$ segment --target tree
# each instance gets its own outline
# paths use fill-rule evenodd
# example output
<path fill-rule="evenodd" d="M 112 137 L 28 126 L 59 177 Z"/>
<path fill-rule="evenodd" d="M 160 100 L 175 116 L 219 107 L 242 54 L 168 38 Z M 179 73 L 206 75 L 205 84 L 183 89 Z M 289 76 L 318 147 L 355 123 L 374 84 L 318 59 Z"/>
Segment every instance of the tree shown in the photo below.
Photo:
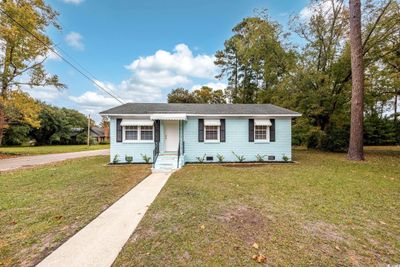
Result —
<path fill-rule="evenodd" d="M 207 86 L 202 86 L 201 88 L 194 91 L 193 93 L 195 100 L 196 103 L 217 104 L 227 103 L 226 102 L 225 93 L 221 90 L 214 90 L 211 88 Z"/>
<path fill-rule="evenodd" d="M 215 64 L 220 67 L 221 72 L 216 78 L 228 77 L 230 94 L 232 103 L 263 103 L 270 102 L 273 92 L 280 81 L 288 72 L 292 64 L 294 53 L 287 50 L 282 41 L 285 37 L 280 28 L 279 24 L 270 20 L 268 16 L 264 12 L 254 17 L 245 18 L 233 28 L 234 35 L 225 42 L 223 50 L 216 52 L 216 56 Z"/>
<path fill-rule="evenodd" d="M 214 90 L 211 88 L 206 86 L 202 86 L 201 88 L 194 91 L 190 92 L 186 89 L 182 88 L 178 88 L 171 91 L 168 95 L 168 103 L 200 103 L 215 104 L 219 104 L 226 103 L 226 96 L 223 90 L 219 89 L 220 90 Z"/>
<path fill-rule="evenodd" d="M 351 57 L 352 83 L 351 113 L 350 138 L 348 157 L 349 160 L 364 160 L 363 143 L 363 128 L 364 84 L 364 77 L 363 54 L 361 31 L 361 4 L 360 0 L 349 0 L 350 14 L 350 35 Z"/>
<path fill-rule="evenodd" d="M 19 90 L 15 90 L 8 92 L 7 97 L 0 96 L 0 104 L 1 110 L 3 114 L 7 114 L 8 122 L 6 125 L 4 117 L 0 117 L 1 122 L 0 123 L 2 127 L 1 130 L 7 129 L 14 126 L 9 134 L 9 135 L 18 134 L 19 137 L 12 138 L 8 138 L 6 142 L 14 144 L 25 141 L 27 141 L 22 138 L 22 134 L 27 132 L 25 131 L 31 127 L 39 128 L 40 125 L 39 114 L 41 110 L 41 105 L 35 100 L 26 93 Z M 0 138 L 0 145 L 2 144 L 3 132 Z M 27 127 L 18 127 L 16 126 L 29 126 Z"/>
<path fill-rule="evenodd" d="M 21 86 L 27 86 L 32 88 L 40 86 L 54 86 L 58 88 L 66 87 L 60 83 L 57 75 L 52 75 L 46 72 L 43 64 L 50 52 L 49 47 L 52 43 L 45 31 L 48 26 L 53 26 L 58 29 L 61 29 L 56 20 L 58 15 L 53 9 L 42 0 L 24 0 L 12 1 L 0 1 L 0 49 L 5 52 L 0 54 L 0 94 L 2 98 L 0 105 L 0 144 L 5 129 L 8 123 L 12 123 L 15 119 L 5 111 L 5 104 L 12 96 L 12 91 L 21 88 Z M 32 126 L 37 125 L 39 121 L 34 121 L 32 117 L 27 123 L 33 122 Z M 28 110 L 22 105 L 21 114 Z"/>
<path fill-rule="evenodd" d="M 178 88 L 174 89 L 169 93 L 167 97 L 168 99 L 168 103 L 194 103 L 196 102 L 194 97 L 193 94 L 186 89 L 182 88 Z"/>

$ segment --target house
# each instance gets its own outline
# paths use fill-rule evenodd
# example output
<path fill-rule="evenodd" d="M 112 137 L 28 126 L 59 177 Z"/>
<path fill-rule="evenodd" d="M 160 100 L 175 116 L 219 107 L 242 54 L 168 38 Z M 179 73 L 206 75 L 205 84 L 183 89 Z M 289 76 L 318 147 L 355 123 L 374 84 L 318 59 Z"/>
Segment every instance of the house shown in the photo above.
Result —
<path fill-rule="evenodd" d="M 110 162 L 125 162 L 127 158 L 135 162 L 144 162 L 146 157 L 150 157 L 154 169 L 172 169 L 182 167 L 185 163 L 196 162 L 218 162 L 222 155 L 224 162 L 249 161 L 255 161 L 261 157 L 266 161 L 276 161 L 291 160 L 291 119 L 302 115 L 296 112 L 270 104 L 176 104 L 154 103 L 128 103 L 99 113 L 110 118 Z"/>
<path fill-rule="evenodd" d="M 96 140 L 97 143 L 106 142 L 109 140 L 108 133 L 108 128 L 107 130 L 96 126 L 94 126 L 90 128 L 90 136 L 91 138 Z"/>

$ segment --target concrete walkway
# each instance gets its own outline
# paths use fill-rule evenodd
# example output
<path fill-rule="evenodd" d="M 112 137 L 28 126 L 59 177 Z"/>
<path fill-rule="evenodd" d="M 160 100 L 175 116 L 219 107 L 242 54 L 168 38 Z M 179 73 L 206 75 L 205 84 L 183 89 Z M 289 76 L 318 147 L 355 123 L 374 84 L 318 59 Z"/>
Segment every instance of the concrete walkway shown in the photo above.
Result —
<path fill-rule="evenodd" d="M 60 267 L 86 267 L 90 266 L 97 267 L 105 267 L 111 266 L 122 248 L 135 229 L 150 205 L 156 197 L 168 179 L 171 173 L 153 173 L 126 194 L 85 227 L 72 237 L 36 266 L 41 267 L 49 266 Z"/>
<path fill-rule="evenodd" d="M 30 156 L 26 156 L 4 159 L 0 160 L 0 171 L 8 171 L 17 169 L 22 168 L 32 167 L 37 165 L 41 165 L 65 160 L 70 159 L 85 157 L 104 155 L 109 155 L 109 149 L 104 149 L 102 150 L 95 150 L 76 152 L 65 153 L 53 154 L 40 155 Z"/>

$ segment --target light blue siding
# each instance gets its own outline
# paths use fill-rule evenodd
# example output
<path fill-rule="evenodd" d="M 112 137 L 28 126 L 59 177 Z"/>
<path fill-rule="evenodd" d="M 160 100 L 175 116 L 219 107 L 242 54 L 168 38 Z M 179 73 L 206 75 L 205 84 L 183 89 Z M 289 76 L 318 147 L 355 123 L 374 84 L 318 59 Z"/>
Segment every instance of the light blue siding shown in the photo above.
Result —
<path fill-rule="evenodd" d="M 154 143 L 130 143 L 116 142 L 116 119 L 111 117 L 110 122 L 110 162 L 113 162 L 115 155 L 118 155 L 119 162 L 122 163 L 126 162 L 125 157 L 126 155 L 133 156 L 133 162 L 145 162 L 142 158 L 141 154 L 146 155 L 153 158 Z"/>
<path fill-rule="evenodd" d="M 233 155 L 232 151 L 239 155 L 243 155 L 246 161 L 256 161 L 256 154 L 262 155 L 275 156 L 275 160 L 280 161 L 285 154 L 291 161 L 292 156 L 291 149 L 291 118 L 275 118 L 275 128 L 276 133 L 275 142 L 266 143 L 248 142 L 248 118 L 225 118 L 226 122 L 226 142 L 214 143 L 198 142 L 198 118 L 194 117 L 189 117 L 187 121 L 181 121 L 180 136 L 185 138 L 180 140 L 181 150 L 184 142 L 184 156 L 183 160 L 186 162 L 197 162 L 196 157 L 213 156 L 216 163 L 218 153 L 224 156 L 224 161 L 237 161 L 237 158 Z M 114 160 L 115 155 L 119 155 L 119 159 L 121 163 L 125 162 L 125 155 L 133 156 L 134 162 L 144 162 L 141 155 L 142 153 L 153 158 L 154 143 L 130 143 L 116 142 L 116 118 L 110 118 L 110 162 Z M 160 152 L 164 152 L 164 125 L 161 120 L 160 127 Z M 182 161 L 179 165 L 183 165 Z"/>
<path fill-rule="evenodd" d="M 213 156 L 215 161 L 217 161 L 216 155 L 219 154 L 223 155 L 226 161 L 237 161 L 237 158 L 233 155 L 232 151 L 239 155 L 242 155 L 246 158 L 245 161 L 256 161 L 256 154 L 274 156 L 279 162 L 285 154 L 291 161 L 291 118 L 275 118 L 276 138 L 276 142 L 265 143 L 249 142 L 248 133 L 248 118 L 226 118 L 226 142 L 214 143 L 198 142 L 198 118 L 191 117 L 185 122 L 184 127 L 185 159 L 186 162 L 197 162 L 196 157 L 203 157 L 204 153 L 207 156 Z"/>

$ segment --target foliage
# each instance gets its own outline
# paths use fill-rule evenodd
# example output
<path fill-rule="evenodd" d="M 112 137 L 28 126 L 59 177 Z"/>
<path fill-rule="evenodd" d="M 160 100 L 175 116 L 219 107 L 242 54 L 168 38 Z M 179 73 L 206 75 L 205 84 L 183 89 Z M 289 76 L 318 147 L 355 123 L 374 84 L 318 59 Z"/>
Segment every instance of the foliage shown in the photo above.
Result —
<path fill-rule="evenodd" d="M 151 159 L 151 157 L 146 155 L 147 154 L 141 154 L 142 158 L 143 159 L 145 163 L 150 163 Z"/>
<path fill-rule="evenodd" d="M 219 163 L 222 163 L 224 160 L 224 156 L 223 155 L 218 153 L 216 156 L 218 160 Z"/>
<path fill-rule="evenodd" d="M 290 31 L 300 36 L 302 43 L 299 49 L 294 49 L 295 45 L 289 42 L 286 33 L 282 32 L 280 25 L 263 13 L 244 19 L 233 28 L 233 35 L 225 42 L 223 50 L 217 52 L 215 63 L 221 69 L 217 78 L 227 77 L 228 81 L 227 98 L 234 103 L 272 103 L 301 112 L 303 116 L 295 120 L 293 127 L 293 144 L 304 145 L 330 151 L 345 151 L 349 137 L 351 86 L 351 71 L 349 39 L 348 8 L 343 0 L 335 1 L 323 0 L 321 1 L 311 1 L 308 7 L 310 16 L 293 16 L 290 23 Z M 390 112 L 391 107 L 396 114 L 397 98 L 400 94 L 400 63 L 399 59 L 400 35 L 400 6 L 398 1 L 389 0 L 385 1 L 366 1 L 363 5 L 362 32 L 366 79 L 365 84 L 365 109 L 368 113 L 377 112 L 383 123 Z M 392 116 L 393 125 L 399 124 L 396 116 Z M 364 138 L 371 138 L 368 133 Z M 366 144 L 374 141 L 366 140 Z M 381 135 L 381 138 L 391 137 Z"/>
<path fill-rule="evenodd" d="M 194 91 L 190 92 L 186 89 L 182 88 L 178 88 L 171 91 L 168 95 L 168 103 L 192 103 L 215 104 L 219 104 L 226 103 L 226 96 L 223 90 L 215 90 L 211 88 L 206 86 L 202 86 L 201 88 Z"/>
<path fill-rule="evenodd" d="M 196 102 L 193 94 L 186 89 L 182 88 L 176 88 L 169 93 L 167 97 L 168 99 L 168 103 L 194 103 Z"/>
<path fill-rule="evenodd" d="M 7 145 L 20 145 L 29 141 L 29 137 L 28 136 L 31 129 L 28 125 L 12 125 L 7 128 L 7 134 L 4 136 L 3 143 Z"/>
<path fill-rule="evenodd" d="M 202 157 L 196 157 L 196 159 L 200 162 L 198 163 L 203 163 L 205 161 L 206 155 L 205 153 Z"/>
<path fill-rule="evenodd" d="M 282 156 L 283 161 L 287 162 L 289 160 L 288 155 L 287 157 L 284 153 Z"/>
<path fill-rule="evenodd" d="M 87 143 L 87 119 L 85 115 L 75 110 L 64 108 L 60 108 L 42 103 L 43 107 L 39 115 L 42 125 L 39 129 L 33 129 L 31 133 L 32 138 L 36 140 L 37 143 L 41 145 L 46 144 L 72 144 Z M 94 125 L 93 120 L 91 125 Z"/>
<path fill-rule="evenodd" d="M 263 155 L 257 154 L 256 156 L 256 160 L 259 162 L 263 162 L 265 158 L 266 156 L 267 158 L 267 155 Z"/>
<path fill-rule="evenodd" d="M 244 155 L 239 155 L 234 152 L 233 150 L 232 153 L 235 157 L 236 157 L 239 162 L 241 162 L 245 161 L 245 159 Z"/>
<path fill-rule="evenodd" d="M 131 163 L 133 162 L 133 156 L 131 156 L 125 155 L 125 161 L 130 164 Z"/>
<path fill-rule="evenodd" d="M 119 157 L 119 155 L 117 154 L 115 154 L 113 159 L 113 163 L 116 164 L 120 162 Z"/>
<path fill-rule="evenodd" d="M 0 102 L 0 143 L 3 136 L 3 131 L 9 123 L 13 123 L 15 119 L 13 116 L 15 111 L 19 114 L 27 114 L 27 116 L 23 116 L 25 121 L 33 127 L 38 127 L 39 121 L 32 115 L 35 114 L 35 108 L 30 115 L 29 110 L 24 104 L 35 105 L 30 100 L 18 91 L 23 86 L 34 88 L 41 86 L 53 86 L 57 88 L 64 88 L 65 86 L 59 82 L 58 76 L 47 73 L 44 67 L 44 62 L 52 52 L 48 48 L 52 43 L 48 36 L 44 32 L 51 26 L 60 29 L 57 19 L 58 13 L 43 1 L 23 0 L 18 1 L 0 1 L 0 7 L 3 12 L 0 15 L 0 48 L 2 52 L 0 56 L 0 94 L 2 99 Z M 22 97 L 23 105 L 17 105 L 22 102 L 12 100 L 16 97 Z M 7 109 L 10 105 L 7 101 L 11 101 L 13 108 L 10 114 Z M 26 32 L 22 27 L 28 29 L 34 36 Z M 35 38 L 40 38 L 40 42 Z M 18 92 L 16 96 L 14 92 Z"/>
<path fill-rule="evenodd" d="M 280 80 L 282 80 L 289 70 L 294 58 L 294 54 L 290 49 L 286 52 L 282 38 L 286 37 L 282 33 L 280 25 L 270 19 L 264 12 L 254 17 L 245 18 L 233 28 L 233 36 L 226 41 L 225 40 L 224 49 L 216 52 L 216 56 L 215 64 L 220 67 L 221 71 L 217 78 L 227 76 L 229 84 L 229 94 L 230 100 L 234 103 L 260 103 L 270 102 L 271 98 L 271 93 L 274 91 Z"/>

